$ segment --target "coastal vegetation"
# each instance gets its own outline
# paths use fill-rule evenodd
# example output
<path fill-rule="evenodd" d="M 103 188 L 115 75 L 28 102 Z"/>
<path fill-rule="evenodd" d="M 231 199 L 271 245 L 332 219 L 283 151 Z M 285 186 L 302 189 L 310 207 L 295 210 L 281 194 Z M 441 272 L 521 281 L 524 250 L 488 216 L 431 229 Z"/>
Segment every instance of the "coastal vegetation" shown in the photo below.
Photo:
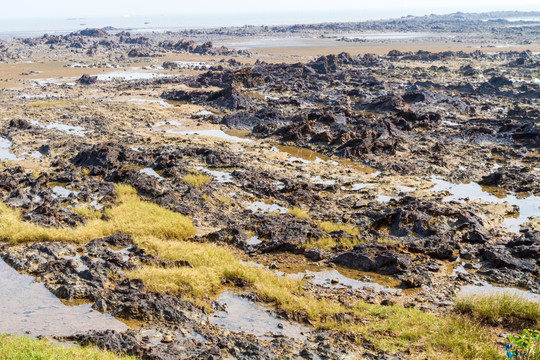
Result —
<path fill-rule="evenodd" d="M 180 214 L 173 212 L 153 203 L 141 200 L 132 186 L 120 184 L 116 186 L 117 196 L 115 204 L 111 207 L 104 210 L 100 216 L 94 211 L 85 207 L 80 208 L 78 212 L 88 217 L 87 222 L 72 229 L 64 228 L 46 227 L 22 221 L 20 211 L 11 208 L 0 202 L 0 239 L 15 244 L 23 242 L 48 241 L 64 241 L 84 243 L 95 238 L 103 237 L 118 233 L 128 234 L 134 236 L 142 236 L 149 235 L 158 236 L 164 239 L 186 239 L 195 234 L 195 229 L 190 219 Z"/>
<path fill-rule="evenodd" d="M 0 352 L 2 360 L 42 360 L 46 359 L 63 360 L 71 360 L 75 359 L 82 360 L 135 360 L 135 357 L 125 356 L 104 351 L 94 346 L 83 347 L 77 346 L 67 346 L 59 344 L 55 344 L 48 340 L 42 340 L 20 336 L 13 336 L 5 334 L 0 334 Z"/>

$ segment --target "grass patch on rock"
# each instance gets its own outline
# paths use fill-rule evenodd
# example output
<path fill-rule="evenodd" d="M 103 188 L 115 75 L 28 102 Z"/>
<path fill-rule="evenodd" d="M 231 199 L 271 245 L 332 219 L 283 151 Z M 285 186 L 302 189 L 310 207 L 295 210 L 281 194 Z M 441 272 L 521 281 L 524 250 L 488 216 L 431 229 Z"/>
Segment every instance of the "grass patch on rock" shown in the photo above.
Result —
<path fill-rule="evenodd" d="M 0 334 L 0 358 L 6 360 L 39 360 L 44 359 L 67 360 L 79 359 L 84 360 L 114 360 L 118 359 L 129 360 L 135 360 L 135 357 L 116 355 L 110 352 L 104 351 L 96 347 L 64 346 L 54 344 L 47 340 L 40 340 L 28 337 L 12 336 L 4 334 Z"/>
<path fill-rule="evenodd" d="M 456 299 L 455 306 L 458 311 L 465 314 L 469 314 L 473 317 L 490 324 L 497 325 L 501 323 L 521 327 L 531 326 L 536 328 L 540 327 L 540 303 L 525 298 L 516 294 L 506 293 L 500 293 L 496 294 L 476 295 L 461 296 Z"/>
<path fill-rule="evenodd" d="M 329 221 L 320 221 L 316 223 L 321 229 L 328 233 L 331 233 L 335 231 L 344 231 L 351 235 L 358 235 L 360 232 L 358 228 L 350 225 L 337 223 Z"/>
<path fill-rule="evenodd" d="M 184 182 L 196 188 L 199 188 L 208 183 L 212 180 L 212 177 L 207 175 L 199 174 L 190 174 L 186 175 L 182 178 L 183 182 Z"/>
<path fill-rule="evenodd" d="M 68 103 L 68 101 L 40 101 L 42 102 L 37 102 L 26 104 L 26 106 L 31 107 L 44 107 L 51 106 L 64 105 Z"/>
<path fill-rule="evenodd" d="M 23 242 L 46 241 L 66 241 L 83 243 L 93 239 L 119 233 L 137 236 L 153 235 L 166 239 L 186 239 L 195 234 L 195 229 L 190 219 L 180 214 L 173 212 L 153 203 L 141 200 L 134 188 L 128 185 L 116 185 L 117 195 L 116 204 L 103 212 L 104 217 L 98 217 L 90 211 L 80 209 L 79 213 L 93 214 L 86 224 L 71 229 L 67 228 L 49 228 L 22 221 L 20 212 L 0 202 L 0 239 L 14 244 Z"/>
<path fill-rule="evenodd" d="M 291 207 L 288 211 L 289 214 L 291 214 L 300 219 L 309 219 L 311 218 L 310 214 L 306 211 L 300 208 L 296 207 L 292 208 Z"/>
<path fill-rule="evenodd" d="M 358 343 L 369 343 L 379 349 L 390 352 L 411 350 L 414 356 L 442 359 L 503 359 L 502 352 L 495 343 L 493 335 L 483 324 L 474 322 L 467 316 L 455 314 L 438 316 L 415 309 L 408 309 L 398 305 L 390 306 L 374 305 L 361 301 L 345 304 L 329 299 L 313 297 L 305 287 L 304 281 L 278 275 L 267 269 L 253 266 L 238 259 L 231 248 L 208 243 L 167 241 L 151 236 L 135 238 L 138 244 L 163 259 L 188 261 L 192 266 L 165 268 L 154 266 L 144 266 L 128 274 L 129 277 L 142 279 L 151 290 L 182 294 L 208 306 L 211 300 L 233 283 L 243 283 L 247 290 L 256 292 L 263 301 L 273 304 L 289 313 L 293 319 L 309 323 L 318 328 L 337 331 L 354 336 Z"/>
<path fill-rule="evenodd" d="M 305 247 L 307 249 L 317 248 L 324 249 L 332 249 L 337 246 L 341 246 L 345 248 L 351 248 L 365 241 L 360 241 L 355 238 L 345 238 L 336 239 L 329 237 L 322 237 L 324 238 L 310 239 L 306 242 Z"/>

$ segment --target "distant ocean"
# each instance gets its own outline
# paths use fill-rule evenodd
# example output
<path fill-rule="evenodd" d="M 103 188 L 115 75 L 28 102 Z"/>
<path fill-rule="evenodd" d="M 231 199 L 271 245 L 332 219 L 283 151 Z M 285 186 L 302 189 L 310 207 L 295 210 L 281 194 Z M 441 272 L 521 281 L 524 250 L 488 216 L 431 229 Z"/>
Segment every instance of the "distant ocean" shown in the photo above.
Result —
<path fill-rule="evenodd" d="M 419 8 L 411 9 L 398 8 L 393 9 L 341 11 L 310 11 L 279 13 L 246 13 L 224 14 L 198 14 L 134 16 L 102 17 L 91 17 L 52 19 L 0 19 L 0 39 L 9 39 L 21 37 L 31 37 L 40 36 L 46 33 L 51 34 L 65 34 L 87 28 L 95 28 L 112 27 L 133 32 L 172 31 L 178 30 L 251 25 L 278 25 L 309 24 L 327 22 L 353 22 L 371 20 L 397 18 L 409 15 L 425 15 L 429 9 Z M 452 13 L 455 9 L 438 8 L 437 14 Z"/>
<path fill-rule="evenodd" d="M 389 10 L 379 11 L 369 10 L 371 11 L 353 12 L 347 11 L 331 12 L 272 13 L 262 13 L 214 14 L 165 15 L 110 17 L 98 17 L 59 19 L 16 19 L 0 20 L 0 39 L 8 39 L 18 37 L 30 37 L 42 35 L 46 33 L 53 34 L 63 34 L 87 28 L 101 28 L 109 26 L 116 28 L 139 32 L 161 31 L 251 25 L 279 25 L 347 21 L 360 21 L 365 20 L 397 17 L 404 16 L 403 11 L 397 11 Z"/>

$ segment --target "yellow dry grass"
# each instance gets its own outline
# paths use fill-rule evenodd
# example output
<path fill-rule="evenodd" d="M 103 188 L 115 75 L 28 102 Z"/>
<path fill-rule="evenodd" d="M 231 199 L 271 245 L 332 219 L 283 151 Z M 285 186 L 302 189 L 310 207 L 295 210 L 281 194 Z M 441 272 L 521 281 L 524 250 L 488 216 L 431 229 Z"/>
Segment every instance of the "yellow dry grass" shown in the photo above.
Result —
<path fill-rule="evenodd" d="M 247 282 L 251 291 L 255 291 L 264 301 L 271 303 L 301 319 L 309 319 L 310 323 L 319 328 L 334 330 L 358 336 L 372 343 L 379 349 L 391 352 L 396 351 L 403 351 L 410 347 L 419 355 L 442 359 L 502 359 L 502 354 L 496 346 L 490 333 L 485 327 L 472 321 L 466 317 L 455 315 L 440 317 L 414 309 L 407 309 L 401 306 L 388 306 L 374 305 L 359 301 L 346 305 L 333 300 L 314 297 L 304 289 L 305 282 L 285 276 L 277 275 L 272 271 L 242 262 L 235 257 L 233 249 L 208 243 L 167 241 L 151 236 L 137 237 L 138 244 L 163 259 L 188 261 L 193 267 L 181 267 L 165 268 L 154 266 L 145 266 L 128 274 L 129 277 L 142 279 L 151 290 L 173 293 L 180 293 L 193 299 L 202 305 L 208 306 L 208 297 L 213 298 L 226 288 L 233 279 L 238 278 Z"/>
<path fill-rule="evenodd" d="M 136 236 L 154 235 L 164 239 L 186 239 L 195 234 L 195 230 L 190 219 L 182 215 L 163 208 L 156 204 L 143 201 L 138 197 L 135 189 L 128 185 L 117 185 L 117 204 L 110 208 L 104 210 L 103 214 L 107 220 L 97 216 L 92 210 L 80 208 L 76 211 L 89 217 L 87 223 L 72 229 L 66 228 L 48 228 L 22 221 L 20 212 L 0 202 L 0 239 L 12 243 L 43 241 L 66 241 L 83 243 L 92 239 L 111 235 L 117 233 L 121 233 Z"/>
<path fill-rule="evenodd" d="M 196 188 L 199 188 L 208 183 L 212 180 L 212 177 L 207 175 L 199 174 L 188 174 L 183 177 L 182 180 L 186 183 Z"/>
<path fill-rule="evenodd" d="M 307 211 L 297 207 L 296 207 L 289 209 L 288 212 L 289 213 L 300 219 L 310 219 L 311 217 L 309 213 Z"/>
<path fill-rule="evenodd" d="M 351 235 L 358 235 L 360 230 L 356 227 L 350 225 L 342 224 L 337 223 L 329 221 L 320 221 L 316 223 L 321 229 L 329 233 L 336 231 L 344 231 L 350 234 Z"/>

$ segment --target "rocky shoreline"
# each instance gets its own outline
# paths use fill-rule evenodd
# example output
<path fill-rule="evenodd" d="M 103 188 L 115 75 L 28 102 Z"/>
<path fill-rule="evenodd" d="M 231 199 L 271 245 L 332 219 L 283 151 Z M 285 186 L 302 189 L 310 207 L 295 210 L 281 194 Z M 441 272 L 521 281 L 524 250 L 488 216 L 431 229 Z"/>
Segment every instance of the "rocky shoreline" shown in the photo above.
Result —
<path fill-rule="evenodd" d="M 387 311 L 418 311 L 438 319 L 456 315 L 455 299 L 466 290 L 477 294 L 508 288 L 536 301 L 540 293 L 540 54 L 525 48 L 538 45 L 538 26 L 508 27 L 508 20 L 487 20 L 509 14 L 458 14 L 359 23 L 261 28 L 251 27 L 140 35 L 93 28 L 67 35 L 0 41 L 0 259 L 19 272 L 33 277 L 66 304 L 91 304 L 93 310 L 121 319 L 130 329 L 92 330 L 58 338 L 149 359 L 415 359 L 429 351 L 414 342 L 385 349 L 375 339 L 402 339 L 392 325 L 375 333 L 349 331 L 345 325 L 371 324 L 371 316 Z M 330 53 L 315 57 L 259 54 L 221 45 L 226 39 L 301 33 L 328 36 L 327 32 L 455 32 L 473 45 L 480 35 L 525 47 L 521 51 L 391 51 L 384 54 Z M 132 224 L 122 217 L 122 198 L 126 207 L 141 202 L 177 219 L 189 219 L 190 225 L 167 224 L 159 235 L 142 228 L 151 213 L 137 213 L 141 224 Z M 261 279 L 287 283 L 295 297 L 349 308 L 325 316 L 272 297 Z M 203 297 L 196 288 L 213 276 L 216 264 L 203 263 L 199 251 L 224 251 L 239 269 L 226 269 Z M 497 324 L 484 324 L 491 334 L 516 331 L 516 325 L 503 318 Z M 174 286 L 154 275 L 163 272 L 180 279 Z M 366 317 L 358 316 L 357 305 L 375 306 Z M 182 255 L 182 240 L 199 255 Z M 197 233 L 172 236 L 183 226 Z M 502 349 L 496 337 L 489 340 Z"/>

